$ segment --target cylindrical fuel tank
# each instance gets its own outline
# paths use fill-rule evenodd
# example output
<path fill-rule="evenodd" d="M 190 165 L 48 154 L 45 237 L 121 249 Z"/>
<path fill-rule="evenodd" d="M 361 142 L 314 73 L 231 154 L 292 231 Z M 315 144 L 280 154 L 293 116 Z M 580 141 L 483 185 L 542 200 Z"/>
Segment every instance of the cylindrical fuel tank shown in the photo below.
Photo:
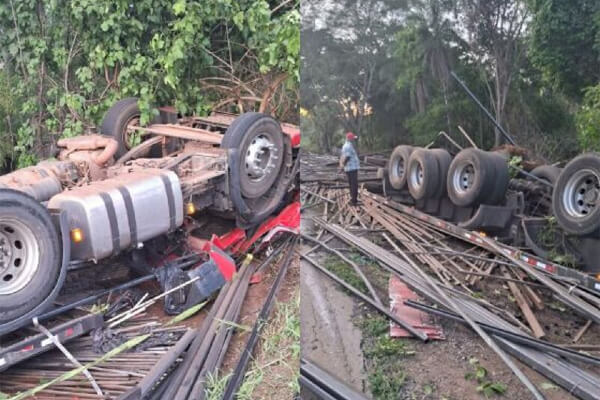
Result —
<path fill-rule="evenodd" d="M 88 185 L 77 187 L 59 194 L 51 198 L 47 208 L 60 209 L 66 212 L 71 230 L 80 229 L 84 238 L 78 243 L 72 242 L 71 253 L 72 260 L 98 260 L 118 253 L 157 236 L 174 230 L 183 223 L 183 201 L 179 179 L 174 172 L 157 169 L 148 169 L 123 174 L 111 179 L 93 182 Z"/>

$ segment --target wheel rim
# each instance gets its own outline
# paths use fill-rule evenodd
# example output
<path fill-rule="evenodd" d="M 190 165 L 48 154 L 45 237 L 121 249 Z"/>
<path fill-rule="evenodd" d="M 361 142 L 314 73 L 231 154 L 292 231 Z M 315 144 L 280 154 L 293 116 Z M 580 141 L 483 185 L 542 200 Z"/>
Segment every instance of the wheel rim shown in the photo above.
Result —
<path fill-rule="evenodd" d="M 265 179 L 275 169 L 275 161 L 277 157 L 274 150 L 275 144 L 271 141 L 269 137 L 263 134 L 258 134 L 251 141 L 246 151 L 245 160 L 245 164 L 247 175 L 250 181 L 255 182 L 259 182 Z"/>
<path fill-rule="evenodd" d="M 40 256 L 38 243 L 32 230 L 20 221 L 10 218 L 2 218 L 0 221 L 0 296 L 17 292 L 29 283 L 37 271 L 39 266 L 39 260 Z"/>
<path fill-rule="evenodd" d="M 122 141 L 125 146 L 127 150 L 129 150 L 134 147 L 134 142 L 133 144 L 134 136 L 136 131 L 134 127 L 139 126 L 140 120 L 139 116 L 134 116 L 128 120 L 125 130 L 122 133 Z"/>
<path fill-rule="evenodd" d="M 394 177 L 399 179 L 403 179 L 405 173 L 404 164 L 404 160 L 401 156 L 401 158 L 397 159 L 395 163 L 392 167 L 392 173 Z"/>
<path fill-rule="evenodd" d="M 584 169 L 578 171 L 569 178 L 565 186 L 562 196 L 562 201 L 563 207 L 568 215 L 575 218 L 585 218 L 589 216 L 596 207 L 599 199 L 600 191 L 600 180 L 596 172 L 589 169 Z"/>
<path fill-rule="evenodd" d="M 416 162 L 411 166 L 410 171 L 410 183 L 413 188 L 419 188 L 422 186 L 424 178 L 424 173 L 423 168 L 420 162 Z"/>
<path fill-rule="evenodd" d="M 455 192 L 463 194 L 469 191 L 473 187 L 475 176 L 475 169 L 472 163 L 468 163 L 461 166 L 455 170 L 452 176 L 452 182 L 453 188 Z"/>

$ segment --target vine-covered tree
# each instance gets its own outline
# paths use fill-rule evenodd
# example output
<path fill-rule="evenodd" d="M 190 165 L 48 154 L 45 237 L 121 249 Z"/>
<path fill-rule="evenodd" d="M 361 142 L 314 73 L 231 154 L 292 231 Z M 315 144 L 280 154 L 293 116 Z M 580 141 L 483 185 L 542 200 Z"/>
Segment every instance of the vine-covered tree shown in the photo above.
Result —
<path fill-rule="evenodd" d="M 205 1 L 195 0 L 141 0 L 137 1 L 113 0 L 8 0 L 0 3 L 0 43 L 2 50 L 2 74 L 10 83 L 10 93 L 18 100 L 9 113 L 8 135 L 14 142 L 16 165 L 21 166 L 30 164 L 39 156 L 48 156 L 57 137 L 85 133 L 97 126 L 105 110 L 118 98 L 137 95 L 142 113 L 142 124 L 150 121 L 155 105 L 174 104 L 180 112 L 203 114 L 214 108 L 229 109 L 233 111 L 266 110 L 286 119 L 297 119 L 297 91 L 299 79 L 299 53 L 300 49 L 298 1 L 232 0 Z"/>

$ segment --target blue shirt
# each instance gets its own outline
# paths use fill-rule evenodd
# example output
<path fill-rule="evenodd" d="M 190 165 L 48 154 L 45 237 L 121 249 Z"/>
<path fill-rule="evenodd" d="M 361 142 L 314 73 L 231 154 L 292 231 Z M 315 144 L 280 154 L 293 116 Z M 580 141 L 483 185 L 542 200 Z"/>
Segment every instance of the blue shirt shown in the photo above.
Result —
<path fill-rule="evenodd" d="M 359 170 L 359 159 L 355 149 L 353 145 L 350 141 L 346 141 L 343 146 L 341 152 L 342 157 L 344 157 L 348 159 L 344 167 L 344 171 L 348 172 L 349 171 Z"/>

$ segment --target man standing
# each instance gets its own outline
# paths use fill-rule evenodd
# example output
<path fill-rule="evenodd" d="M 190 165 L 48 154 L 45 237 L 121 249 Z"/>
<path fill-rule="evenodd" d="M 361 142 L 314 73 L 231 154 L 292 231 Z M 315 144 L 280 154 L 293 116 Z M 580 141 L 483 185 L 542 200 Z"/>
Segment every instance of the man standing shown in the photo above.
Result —
<path fill-rule="evenodd" d="M 346 141 L 343 146 L 341 152 L 340 163 L 339 167 L 341 171 L 342 167 L 347 175 L 349 184 L 351 199 L 351 206 L 358 206 L 357 198 L 358 194 L 358 181 L 359 159 L 354 143 L 358 137 L 351 132 L 346 133 Z"/>

